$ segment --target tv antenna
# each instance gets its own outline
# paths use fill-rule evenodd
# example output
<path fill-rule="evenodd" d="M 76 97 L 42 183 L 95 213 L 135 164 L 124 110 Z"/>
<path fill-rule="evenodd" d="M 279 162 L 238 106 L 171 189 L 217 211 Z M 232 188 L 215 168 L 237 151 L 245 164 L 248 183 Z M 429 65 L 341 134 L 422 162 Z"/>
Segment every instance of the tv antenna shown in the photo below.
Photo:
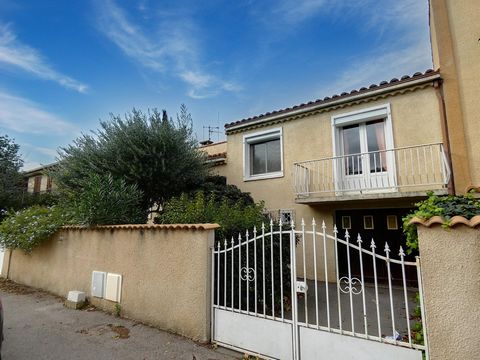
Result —
<path fill-rule="evenodd" d="M 212 134 L 217 134 L 217 141 L 219 140 L 219 136 L 221 133 L 220 128 L 217 126 L 203 126 L 203 130 L 208 129 L 208 140 L 205 140 L 200 143 L 203 144 L 209 144 L 213 143 L 212 138 Z M 203 136 L 204 138 L 206 137 L 204 136 Z"/>

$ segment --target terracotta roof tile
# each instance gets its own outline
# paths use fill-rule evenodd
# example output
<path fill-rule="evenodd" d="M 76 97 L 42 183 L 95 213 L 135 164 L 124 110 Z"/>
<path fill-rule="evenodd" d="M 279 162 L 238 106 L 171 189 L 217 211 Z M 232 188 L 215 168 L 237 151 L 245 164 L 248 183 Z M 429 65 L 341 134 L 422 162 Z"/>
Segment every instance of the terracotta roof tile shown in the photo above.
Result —
<path fill-rule="evenodd" d="M 211 154 L 207 156 L 208 159 L 225 158 L 227 157 L 227 152 L 220 152 L 222 153 Z"/>
<path fill-rule="evenodd" d="M 428 68 L 424 73 L 418 72 L 414 73 L 412 76 L 406 75 L 401 77 L 401 80 L 393 77 L 389 82 L 383 81 L 378 84 L 372 84 L 368 87 L 362 87 L 357 90 L 353 90 L 349 93 L 344 92 L 339 95 L 335 94 L 330 97 L 326 97 L 305 103 L 282 109 L 269 112 L 229 123 L 225 124 L 225 128 L 227 129 L 234 126 L 250 122 L 272 115 L 277 115 L 301 108 L 307 107 L 311 105 L 317 105 L 341 98 L 346 98 L 351 95 L 369 91 L 373 89 L 385 88 L 399 82 L 407 82 L 412 81 L 438 73 L 439 72 Z"/>
<path fill-rule="evenodd" d="M 466 188 L 466 192 L 469 192 L 480 193 L 480 186 L 477 186 L 471 185 Z"/>
<path fill-rule="evenodd" d="M 199 147 L 200 149 L 208 147 L 217 146 L 217 145 L 226 143 L 226 141 L 220 141 L 218 142 L 214 142 L 210 144 L 203 145 Z"/>
<path fill-rule="evenodd" d="M 477 215 L 469 220 L 462 216 L 456 216 L 452 217 L 449 223 L 449 227 L 454 227 L 460 225 L 464 225 L 473 228 L 477 228 L 480 224 L 480 215 Z M 426 227 L 430 227 L 436 225 L 442 225 L 446 223 L 442 217 L 438 216 L 435 216 L 427 220 L 418 217 L 414 217 L 410 222 L 410 224 L 421 225 Z"/>

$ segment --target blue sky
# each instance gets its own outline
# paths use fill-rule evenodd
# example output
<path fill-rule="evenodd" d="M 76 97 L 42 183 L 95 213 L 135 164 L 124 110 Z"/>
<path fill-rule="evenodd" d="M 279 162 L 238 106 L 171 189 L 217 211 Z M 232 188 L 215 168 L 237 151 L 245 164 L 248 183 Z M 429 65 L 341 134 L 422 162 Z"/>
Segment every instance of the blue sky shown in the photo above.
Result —
<path fill-rule="evenodd" d="M 219 126 L 222 131 L 224 123 L 285 107 L 423 70 L 431 67 L 427 0 L 241 0 L 233 1 L 209 0 L 205 1 L 185 0 L 90 0 L 55 1 L 0 0 L 0 132 L 14 138 L 20 145 L 26 169 L 54 161 L 57 148 L 68 144 L 81 134 L 97 128 L 99 119 L 107 120 L 110 113 L 124 114 L 134 107 L 144 110 L 151 108 L 166 109 L 173 117 L 183 102 L 193 115 L 195 131 L 199 140 L 207 136 L 202 126 Z"/>

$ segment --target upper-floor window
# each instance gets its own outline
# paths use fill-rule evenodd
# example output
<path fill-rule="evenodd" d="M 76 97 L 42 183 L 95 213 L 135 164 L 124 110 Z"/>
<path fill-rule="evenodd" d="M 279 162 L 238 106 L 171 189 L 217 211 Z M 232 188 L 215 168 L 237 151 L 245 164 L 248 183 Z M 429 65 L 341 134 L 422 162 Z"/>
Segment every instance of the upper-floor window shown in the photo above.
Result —
<path fill-rule="evenodd" d="M 276 177 L 283 176 L 283 158 L 282 129 L 280 128 L 245 135 L 243 139 L 244 145 L 244 180 L 251 180 Z"/>

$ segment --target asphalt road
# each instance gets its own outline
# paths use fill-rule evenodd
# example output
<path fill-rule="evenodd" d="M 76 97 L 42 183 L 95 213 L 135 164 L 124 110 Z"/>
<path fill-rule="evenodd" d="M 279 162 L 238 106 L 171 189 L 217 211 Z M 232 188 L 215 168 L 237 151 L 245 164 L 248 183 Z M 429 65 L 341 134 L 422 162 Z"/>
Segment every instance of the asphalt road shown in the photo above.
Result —
<path fill-rule="evenodd" d="M 4 308 L 4 341 L 2 351 L 2 360 L 59 359 L 144 359 L 229 360 L 239 358 L 236 354 L 223 349 L 213 349 L 208 346 L 201 345 L 187 339 L 124 319 L 118 318 L 100 311 L 71 310 L 64 307 L 61 299 L 45 293 L 1 281 L 0 286 L 0 294 Z"/>

